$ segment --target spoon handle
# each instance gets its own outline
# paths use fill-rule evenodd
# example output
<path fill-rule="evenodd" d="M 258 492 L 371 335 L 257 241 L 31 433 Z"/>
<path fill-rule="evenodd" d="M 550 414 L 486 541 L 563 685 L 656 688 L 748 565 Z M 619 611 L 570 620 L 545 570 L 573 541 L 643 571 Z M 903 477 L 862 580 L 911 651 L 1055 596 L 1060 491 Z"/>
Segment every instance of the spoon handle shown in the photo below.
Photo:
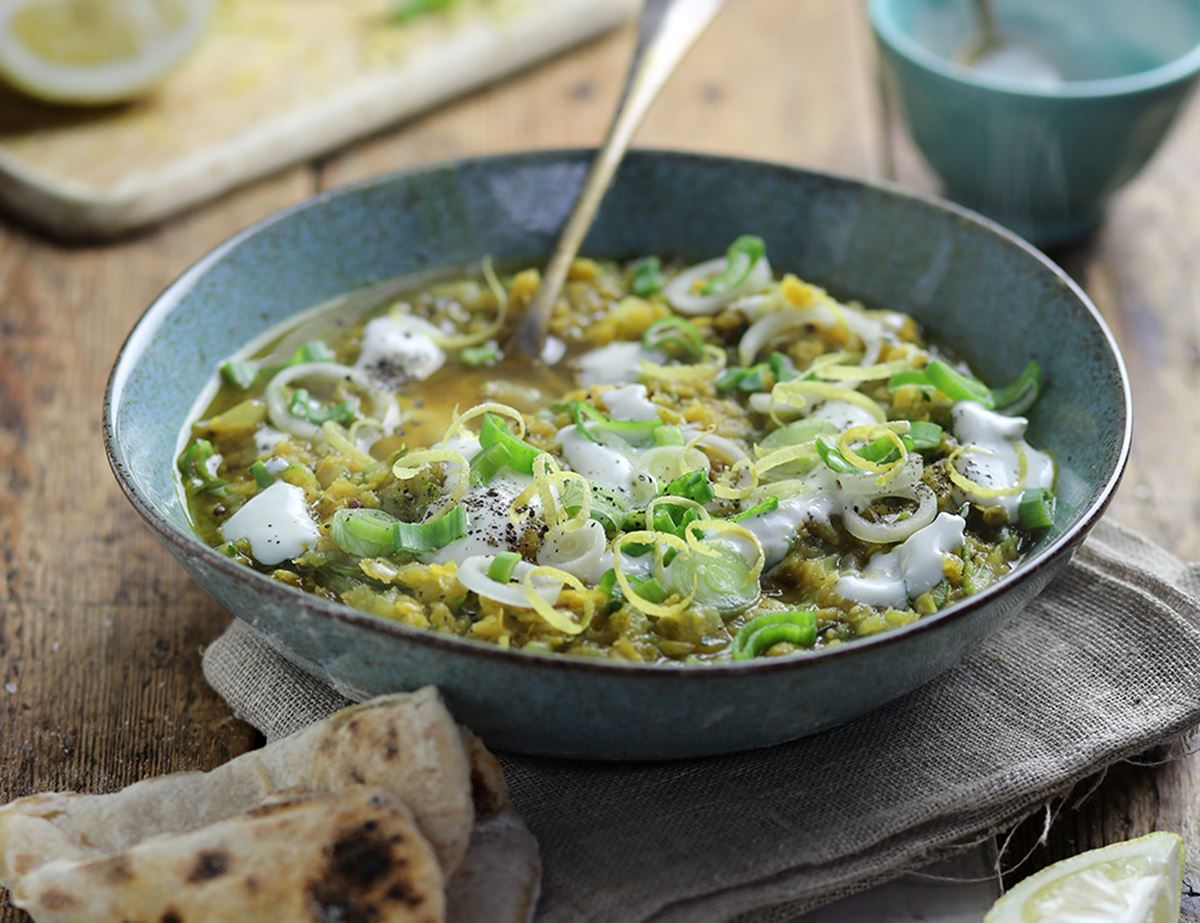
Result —
<path fill-rule="evenodd" d="M 541 356 L 552 309 L 560 293 L 571 265 L 635 132 L 672 72 L 724 4 L 726 0 L 646 0 L 641 16 L 638 42 L 631 65 L 629 79 L 618 111 L 565 226 L 536 293 L 508 349 L 533 358 Z"/>

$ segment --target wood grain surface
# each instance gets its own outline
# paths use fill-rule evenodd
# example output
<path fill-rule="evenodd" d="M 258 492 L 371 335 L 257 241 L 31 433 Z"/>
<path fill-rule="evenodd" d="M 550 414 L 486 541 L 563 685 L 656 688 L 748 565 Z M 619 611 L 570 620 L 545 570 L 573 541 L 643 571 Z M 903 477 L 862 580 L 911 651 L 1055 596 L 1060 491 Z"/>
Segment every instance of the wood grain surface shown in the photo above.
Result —
<path fill-rule="evenodd" d="M 257 742 L 204 684 L 199 653 L 229 620 L 153 540 L 119 492 L 104 462 L 100 436 L 100 408 L 105 378 L 122 338 L 154 295 L 205 250 L 255 219 L 315 192 L 405 165 L 484 152 L 597 142 L 619 89 L 632 32 L 627 29 L 339 154 L 246 188 L 139 238 L 103 247 L 63 248 L 10 223 L 0 226 L 0 780 L 0 800 L 47 789 L 110 790 L 151 774 L 216 765 Z M 1111 515 L 1143 530 L 1179 555 L 1200 559 L 1200 179 L 1194 156 L 1200 144 L 1200 107 L 1197 102 L 1147 172 L 1121 194 L 1100 236 L 1060 258 L 1097 301 L 1123 345 L 1134 379 L 1136 426 L 1133 460 Z M 932 181 L 900 134 L 882 122 L 871 42 L 858 5 L 839 0 L 736 0 L 700 44 L 650 116 L 638 142 L 757 156 L 876 177 L 891 160 L 901 180 L 926 189 Z M 1080 850 L 1159 828 L 1182 830 L 1199 859 L 1200 757 L 1112 770 L 1078 809 L 1064 808 L 1045 846 L 1036 848 L 1024 871 Z M 1018 829 L 1008 855 L 1019 856 L 1035 845 L 1040 819 Z M 25 919 L 16 911 L 0 909 L 0 923 Z"/>

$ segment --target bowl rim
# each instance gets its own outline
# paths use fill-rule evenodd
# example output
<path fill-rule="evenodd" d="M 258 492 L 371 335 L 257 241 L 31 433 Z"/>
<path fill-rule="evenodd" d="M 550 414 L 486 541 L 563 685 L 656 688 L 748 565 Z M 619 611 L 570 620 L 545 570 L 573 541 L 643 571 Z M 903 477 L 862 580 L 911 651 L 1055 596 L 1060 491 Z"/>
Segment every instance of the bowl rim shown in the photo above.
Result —
<path fill-rule="evenodd" d="M 499 168 L 550 163 L 572 163 L 587 166 L 597 149 L 576 147 L 506 153 L 433 162 L 369 178 L 329 191 L 322 191 L 270 215 L 229 237 L 195 262 L 163 290 L 137 320 L 117 354 L 104 394 L 102 430 L 105 453 L 117 482 L 134 508 L 175 555 L 197 558 L 229 578 L 307 612 L 425 647 L 466 656 L 573 672 L 657 679 L 729 678 L 815 668 L 826 662 L 899 643 L 916 634 L 928 635 L 985 606 L 1068 556 L 1104 514 L 1123 475 L 1131 450 L 1133 404 L 1128 371 L 1116 339 L 1097 308 L 1074 280 L 1031 244 L 995 222 L 954 203 L 895 184 L 805 168 L 774 161 L 656 148 L 636 148 L 626 156 L 632 160 L 667 159 L 682 163 L 773 171 L 786 177 L 799 175 L 849 186 L 863 187 L 977 224 L 1043 266 L 1078 300 L 1099 330 L 1117 367 L 1122 394 L 1120 450 L 1094 500 L 1058 538 L 1027 562 L 981 592 L 909 624 L 837 646 L 795 656 L 700 664 L 647 663 L 520 650 L 393 622 L 299 590 L 232 561 L 203 542 L 197 534 L 174 525 L 137 489 L 118 443 L 117 422 L 125 384 L 144 353 L 145 346 L 204 275 L 223 258 L 252 237 L 305 211 L 320 208 L 334 198 L 365 192 L 426 173 L 476 166 Z"/>
<path fill-rule="evenodd" d="M 868 13 L 873 29 L 880 42 L 920 67 L 950 81 L 1011 96 L 1050 100 L 1108 98 L 1138 94 L 1194 78 L 1200 70 L 1200 41 L 1178 57 L 1149 69 L 1121 76 L 1064 82 L 1053 87 L 1038 87 L 1017 79 L 974 71 L 939 55 L 917 42 L 896 21 L 894 15 L 894 0 L 868 0 Z"/>

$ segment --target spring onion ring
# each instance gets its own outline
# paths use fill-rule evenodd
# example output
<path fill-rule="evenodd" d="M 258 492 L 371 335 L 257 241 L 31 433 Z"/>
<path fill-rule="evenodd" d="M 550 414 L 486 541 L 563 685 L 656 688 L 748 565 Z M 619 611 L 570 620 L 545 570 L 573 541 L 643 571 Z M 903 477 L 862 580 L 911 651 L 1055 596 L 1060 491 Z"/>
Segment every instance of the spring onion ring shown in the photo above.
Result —
<path fill-rule="evenodd" d="M 289 399 L 284 389 L 293 382 L 302 380 L 315 381 L 319 380 L 328 381 L 338 385 L 348 381 L 354 384 L 371 399 L 375 411 L 386 410 L 394 403 L 392 395 L 378 388 L 365 373 L 356 368 L 329 362 L 315 362 L 290 366 L 279 371 L 266 386 L 264 396 L 267 404 L 268 416 L 275 427 L 297 437 L 315 440 L 322 435 L 321 428 L 316 424 L 296 416 L 289 409 Z"/>
<path fill-rule="evenodd" d="M 529 609 L 531 605 L 522 585 L 511 580 L 521 581 L 535 566 L 524 561 L 516 563 L 509 582 L 500 582 L 487 575 L 497 556 L 491 555 L 476 555 L 465 558 L 457 567 L 457 579 L 468 590 L 478 595 L 515 609 Z M 535 590 L 548 605 L 556 603 L 561 592 L 561 582 L 541 579 Z"/>
<path fill-rule="evenodd" d="M 614 576 L 626 599 L 633 606 L 651 617 L 664 618 L 676 615 L 687 609 L 694 597 L 694 589 L 682 599 L 670 604 L 653 602 L 639 595 L 625 573 L 622 548 L 627 543 L 649 544 L 655 556 L 655 567 L 660 573 L 664 548 L 670 548 L 681 554 L 689 554 L 689 547 L 686 541 L 674 535 L 654 530 L 642 530 L 619 535 L 612 543 Z"/>
<path fill-rule="evenodd" d="M 859 508 L 859 500 L 851 500 L 844 505 L 842 513 L 843 525 L 850 534 L 862 541 L 878 544 L 889 544 L 902 541 L 931 523 L 937 516 L 937 497 L 927 485 L 920 483 L 904 491 L 889 491 L 886 496 L 909 500 L 917 504 L 917 509 L 906 517 L 885 522 L 872 522 L 864 517 Z"/>

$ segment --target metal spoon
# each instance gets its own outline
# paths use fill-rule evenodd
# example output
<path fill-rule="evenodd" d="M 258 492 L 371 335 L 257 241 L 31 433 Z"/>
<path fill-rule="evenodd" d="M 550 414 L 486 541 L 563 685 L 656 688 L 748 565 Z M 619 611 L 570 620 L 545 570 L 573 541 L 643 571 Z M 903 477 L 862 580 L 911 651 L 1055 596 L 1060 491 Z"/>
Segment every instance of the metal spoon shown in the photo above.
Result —
<path fill-rule="evenodd" d="M 552 309 L 560 293 L 572 261 L 575 257 L 632 138 L 654 100 L 678 64 L 724 4 L 726 0 L 646 0 L 640 19 L 639 36 L 622 102 L 576 203 L 563 229 L 557 246 L 547 266 L 541 283 L 520 326 L 508 345 L 508 353 L 536 359 L 541 355 Z"/>

